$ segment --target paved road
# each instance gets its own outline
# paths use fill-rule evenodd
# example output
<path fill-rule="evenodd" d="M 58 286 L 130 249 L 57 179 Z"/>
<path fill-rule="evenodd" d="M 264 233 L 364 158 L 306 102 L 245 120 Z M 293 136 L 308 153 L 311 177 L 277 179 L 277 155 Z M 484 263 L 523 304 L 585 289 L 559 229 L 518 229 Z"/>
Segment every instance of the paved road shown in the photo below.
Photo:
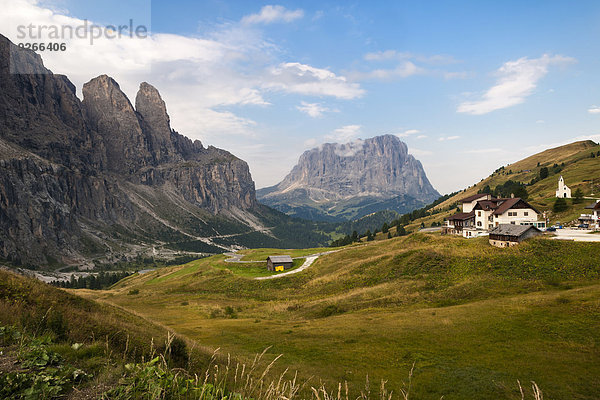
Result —
<path fill-rule="evenodd" d="M 423 232 L 428 233 L 441 231 L 442 229 L 442 227 L 430 227 L 428 228 L 422 228 L 418 231 L 421 232 Z"/>
<path fill-rule="evenodd" d="M 256 280 L 263 280 L 280 278 L 301 272 L 305 270 L 320 256 L 325 255 L 336 252 L 341 250 L 331 250 L 333 251 L 328 251 L 314 254 L 302 257 L 294 257 L 294 259 L 300 259 L 304 257 L 305 261 L 299 268 L 289 271 L 274 275 L 254 278 Z M 266 261 L 242 261 L 241 259 L 244 255 L 232 252 L 227 252 L 229 253 L 224 253 L 225 255 L 231 257 L 223 261 L 233 263 L 263 263 Z"/>
<path fill-rule="evenodd" d="M 303 265 L 296 269 L 286 272 L 275 275 L 253 278 L 256 280 L 263 280 L 280 278 L 286 276 L 304 271 L 306 269 L 319 257 L 317 256 L 308 256 L 303 264 Z"/>
<path fill-rule="evenodd" d="M 266 262 L 264 260 L 260 261 L 244 261 L 240 260 L 245 256 L 242 254 L 240 254 L 232 252 L 227 252 L 223 254 L 231 258 L 229 258 L 224 260 L 225 262 L 232 263 L 262 263 Z"/>
<path fill-rule="evenodd" d="M 589 230 L 575 229 L 563 228 L 565 229 L 558 229 L 553 233 L 557 235 L 552 238 L 558 240 L 569 240 L 591 242 L 600 242 L 600 233 L 589 233 L 593 231 Z"/>
<path fill-rule="evenodd" d="M 262 277 L 257 277 L 253 279 L 260 280 L 275 279 L 287 276 L 301 272 L 305 270 L 312 265 L 313 262 L 320 256 L 329 254 L 334 253 L 340 251 L 340 249 L 336 250 L 328 251 L 314 254 L 304 257 L 294 257 L 297 258 L 306 258 L 305 262 L 299 268 L 286 272 L 274 275 Z"/>

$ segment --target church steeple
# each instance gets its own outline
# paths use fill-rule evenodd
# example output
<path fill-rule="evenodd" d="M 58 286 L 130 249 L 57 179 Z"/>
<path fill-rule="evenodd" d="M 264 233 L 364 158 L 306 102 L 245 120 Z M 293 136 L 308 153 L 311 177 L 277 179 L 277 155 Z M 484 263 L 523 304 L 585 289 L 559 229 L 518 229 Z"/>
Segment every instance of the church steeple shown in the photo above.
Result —
<path fill-rule="evenodd" d="M 569 198 L 571 198 L 571 191 L 569 187 L 565 184 L 563 176 L 561 175 L 558 182 L 558 188 L 556 192 L 556 197 Z"/>

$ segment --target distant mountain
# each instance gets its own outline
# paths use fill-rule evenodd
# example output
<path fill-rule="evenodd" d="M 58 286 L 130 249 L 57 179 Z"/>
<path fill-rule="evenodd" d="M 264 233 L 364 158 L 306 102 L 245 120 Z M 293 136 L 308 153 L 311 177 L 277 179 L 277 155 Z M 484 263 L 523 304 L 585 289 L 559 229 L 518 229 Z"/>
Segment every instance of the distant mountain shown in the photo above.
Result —
<path fill-rule="evenodd" d="M 83 86 L 83 102 L 76 97 L 74 85 L 64 76 L 54 74 L 45 68 L 39 55 L 29 50 L 20 49 L 0 34 L 0 258 L 27 265 L 83 265 L 95 262 L 111 262 L 144 257 L 168 257 L 179 252 L 214 253 L 241 246 L 309 246 L 325 243 L 328 238 L 312 232 L 310 227 L 259 204 L 256 200 L 254 183 L 246 163 L 228 152 L 187 138 L 171 129 L 166 107 L 158 91 L 148 83 L 141 83 L 134 107 L 113 79 L 105 75 L 93 79 Z M 16 66 L 25 74 L 11 73 L 11 68 Z"/>
<path fill-rule="evenodd" d="M 393 135 L 384 135 L 344 144 L 328 143 L 303 153 L 297 164 L 282 182 L 274 186 L 257 190 L 257 196 L 260 202 L 275 208 L 289 215 L 315 220 L 334 221 L 344 221 L 356 219 L 374 212 L 387 209 L 401 213 L 405 213 L 429 203 L 441 196 L 430 183 L 420 162 L 408 153 L 407 145 Z"/>

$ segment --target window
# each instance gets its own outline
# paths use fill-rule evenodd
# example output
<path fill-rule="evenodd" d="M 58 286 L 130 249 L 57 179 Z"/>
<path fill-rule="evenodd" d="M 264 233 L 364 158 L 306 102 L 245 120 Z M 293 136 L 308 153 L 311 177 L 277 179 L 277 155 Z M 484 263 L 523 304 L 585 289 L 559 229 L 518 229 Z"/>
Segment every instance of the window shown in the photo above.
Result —
<path fill-rule="evenodd" d="M 482 226 L 482 222 L 480 221 L 478 221 L 477 224 L 477 226 L 481 227 Z"/>
<path fill-rule="evenodd" d="M 481 211 L 478 211 L 478 216 L 481 217 Z"/>
<path fill-rule="evenodd" d="M 524 216 L 528 216 L 528 212 L 526 210 L 524 213 Z"/>

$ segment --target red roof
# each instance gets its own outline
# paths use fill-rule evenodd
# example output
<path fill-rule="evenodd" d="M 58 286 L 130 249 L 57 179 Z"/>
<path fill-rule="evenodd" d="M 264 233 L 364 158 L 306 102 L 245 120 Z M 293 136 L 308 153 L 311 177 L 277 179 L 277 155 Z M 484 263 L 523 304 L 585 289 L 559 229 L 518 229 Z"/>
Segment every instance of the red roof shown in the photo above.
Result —
<path fill-rule="evenodd" d="M 600 210 L 600 201 L 598 201 L 594 204 L 589 205 L 584 208 L 589 209 Z"/>
<path fill-rule="evenodd" d="M 448 216 L 448 220 L 467 220 L 473 218 L 474 218 L 475 214 L 474 211 L 470 211 L 472 212 L 466 213 L 463 212 L 457 213 L 449 217 Z"/>
<path fill-rule="evenodd" d="M 493 199 L 494 197 L 489 194 L 481 193 L 473 195 L 472 195 L 462 199 L 462 200 L 459 201 L 462 203 L 468 203 L 480 198 L 484 197 L 489 196 Z"/>
<path fill-rule="evenodd" d="M 532 206 L 528 203 L 522 199 L 517 197 L 518 198 L 501 198 L 490 200 L 484 200 L 478 201 L 473 210 L 482 210 L 487 211 L 494 210 L 494 215 L 500 215 L 520 203 L 526 208 L 530 208 L 539 214 L 539 212 Z"/>
<path fill-rule="evenodd" d="M 517 205 L 517 204 L 521 203 L 526 207 L 524 208 L 529 208 L 539 214 L 539 211 L 538 211 L 532 206 L 521 198 L 512 198 L 506 200 L 502 202 L 494 212 L 494 215 L 500 215 Z"/>
<path fill-rule="evenodd" d="M 498 206 L 498 200 L 500 199 L 496 199 L 492 200 L 484 200 L 478 201 L 474 208 L 474 209 L 489 210 L 495 210 Z"/>

